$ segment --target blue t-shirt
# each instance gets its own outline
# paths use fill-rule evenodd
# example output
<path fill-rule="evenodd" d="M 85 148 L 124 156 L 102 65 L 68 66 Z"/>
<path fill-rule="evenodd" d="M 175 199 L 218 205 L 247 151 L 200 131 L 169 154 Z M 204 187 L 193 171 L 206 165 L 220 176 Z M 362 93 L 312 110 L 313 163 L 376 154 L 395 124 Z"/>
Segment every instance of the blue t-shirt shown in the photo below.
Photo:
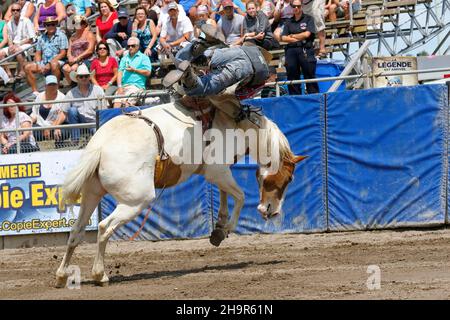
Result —
<path fill-rule="evenodd" d="M 139 88 L 144 89 L 147 79 L 146 77 L 142 75 L 135 72 L 130 72 L 125 69 L 129 66 L 136 69 L 145 70 L 152 70 L 151 62 L 148 56 L 139 51 L 132 57 L 128 54 L 127 54 L 121 59 L 119 67 L 119 71 L 122 72 L 122 85 L 134 85 Z"/>

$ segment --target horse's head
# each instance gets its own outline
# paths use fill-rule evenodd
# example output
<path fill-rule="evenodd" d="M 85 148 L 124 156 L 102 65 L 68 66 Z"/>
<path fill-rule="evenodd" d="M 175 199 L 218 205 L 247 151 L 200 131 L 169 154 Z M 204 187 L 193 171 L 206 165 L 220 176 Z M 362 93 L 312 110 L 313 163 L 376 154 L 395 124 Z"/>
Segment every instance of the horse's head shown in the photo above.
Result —
<path fill-rule="evenodd" d="M 261 214 L 264 219 L 271 218 L 277 215 L 281 212 L 281 209 L 284 198 L 285 191 L 288 184 L 293 180 L 293 176 L 296 164 L 306 158 L 308 156 L 293 156 L 288 159 L 283 159 L 279 169 L 275 174 L 270 174 L 269 168 L 265 167 L 261 167 L 257 170 L 256 175 L 259 186 L 260 196 L 260 202 L 257 209 Z"/>

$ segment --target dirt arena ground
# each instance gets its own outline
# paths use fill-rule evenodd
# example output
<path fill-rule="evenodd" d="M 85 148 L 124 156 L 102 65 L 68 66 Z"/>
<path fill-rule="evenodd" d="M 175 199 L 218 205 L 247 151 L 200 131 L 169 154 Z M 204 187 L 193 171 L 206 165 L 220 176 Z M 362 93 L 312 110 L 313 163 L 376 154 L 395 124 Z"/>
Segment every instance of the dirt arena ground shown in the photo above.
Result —
<path fill-rule="evenodd" d="M 57 247 L 5 250 L 0 251 L 0 298 L 5 299 L 400 299 L 450 299 L 450 229 L 421 231 L 416 230 L 398 231 L 356 232 L 303 235 L 261 235 L 243 236 L 231 235 L 218 249 L 210 245 L 208 239 L 153 242 L 109 242 L 105 264 L 111 280 L 109 287 L 96 287 L 90 280 L 90 270 L 94 259 L 95 245 L 85 244 L 77 248 L 72 264 L 79 265 L 82 273 L 81 290 L 54 289 L 54 274 L 62 258 L 65 248 Z M 368 290 L 366 283 L 369 276 L 367 269 L 369 265 L 378 265 L 381 271 L 381 290 Z"/>

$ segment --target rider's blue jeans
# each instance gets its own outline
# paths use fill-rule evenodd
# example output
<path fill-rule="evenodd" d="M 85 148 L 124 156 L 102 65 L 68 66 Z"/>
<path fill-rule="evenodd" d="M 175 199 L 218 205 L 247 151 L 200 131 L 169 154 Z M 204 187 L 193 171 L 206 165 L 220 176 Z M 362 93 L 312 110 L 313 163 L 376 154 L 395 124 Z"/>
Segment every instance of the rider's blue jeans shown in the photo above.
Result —
<path fill-rule="evenodd" d="M 187 95 L 192 96 L 202 96 L 218 94 L 226 88 L 247 78 L 252 77 L 254 73 L 252 64 L 247 55 L 238 47 L 232 48 L 215 49 L 212 55 L 210 63 L 210 72 L 206 75 L 197 77 L 197 84 L 193 87 L 184 89 Z"/>

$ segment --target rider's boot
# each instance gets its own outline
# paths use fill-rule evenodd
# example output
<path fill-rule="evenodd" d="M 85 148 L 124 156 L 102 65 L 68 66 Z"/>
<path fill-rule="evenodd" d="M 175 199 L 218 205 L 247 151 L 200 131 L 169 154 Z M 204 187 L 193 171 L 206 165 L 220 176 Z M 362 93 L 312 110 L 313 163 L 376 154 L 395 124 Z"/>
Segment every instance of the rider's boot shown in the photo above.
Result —
<path fill-rule="evenodd" d="M 200 27 L 201 31 L 204 33 L 206 42 L 210 45 L 222 45 L 227 46 L 225 43 L 225 37 L 220 28 L 215 27 L 209 24 L 202 24 Z"/>
<path fill-rule="evenodd" d="M 189 89 L 193 88 L 197 86 L 198 77 L 193 71 L 193 70 L 188 61 L 184 61 L 187 62 L 183 67 L 184 69 L 184 74 L 181 80 L 185 88 Z"/>
<path fill-rule="evenodd" d="M 186 88 L 190 88 L 194 87 L 197 83 L 197 76 L 194 74 L 189 61 L 185 60 L 178 65 L 178 70 L 173 70 L 167 74 L 164 78 L 162 83 L 165 87 L 169 87 L 173 86 L 177 82 L 181 81 Z"/>

